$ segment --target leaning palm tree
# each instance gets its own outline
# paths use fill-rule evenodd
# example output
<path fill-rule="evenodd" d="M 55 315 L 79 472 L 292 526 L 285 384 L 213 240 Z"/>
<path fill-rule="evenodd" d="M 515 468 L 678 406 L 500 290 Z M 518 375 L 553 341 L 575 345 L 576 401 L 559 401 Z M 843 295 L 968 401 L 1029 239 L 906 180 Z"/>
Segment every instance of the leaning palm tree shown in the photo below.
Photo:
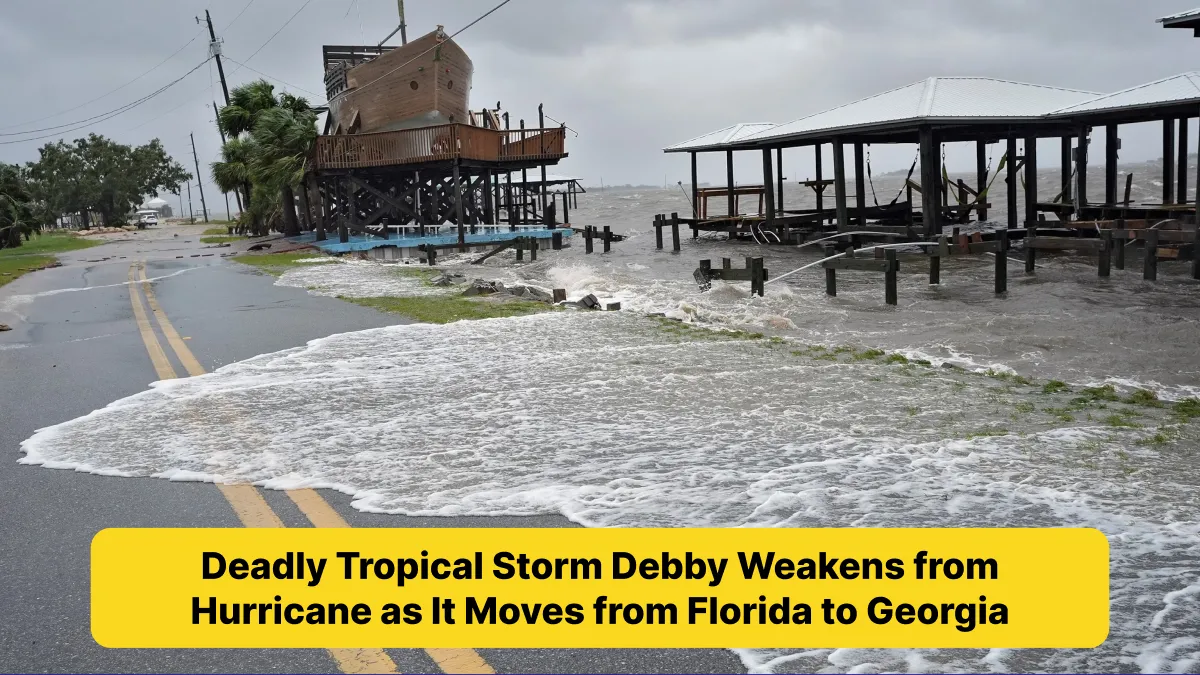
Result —
<path fill-rule="evenodd" d="M 27 239 L 40 229 L 40 224 L 34 216 L 28 188 L 23 170 L 18 166 L 0 163 L 0 249 L 21 246 L 23 236 Z"/>
<path fill-rule="evenodd" d="M 221 160 L 210 164 L 214 181 L 222 191 L 243 191 L 243 197 L 246 205 L 244 211 L 247 215 L 237 226 L 238 234 L 249 231 L 256 237 L 267 233 L 257 226 L 262 221 L 253 216 L 251 180 L 248 165 L 249 157 L 256 151 L 251 140 L 233 137 L 224 144 L 221 151 Z"/>

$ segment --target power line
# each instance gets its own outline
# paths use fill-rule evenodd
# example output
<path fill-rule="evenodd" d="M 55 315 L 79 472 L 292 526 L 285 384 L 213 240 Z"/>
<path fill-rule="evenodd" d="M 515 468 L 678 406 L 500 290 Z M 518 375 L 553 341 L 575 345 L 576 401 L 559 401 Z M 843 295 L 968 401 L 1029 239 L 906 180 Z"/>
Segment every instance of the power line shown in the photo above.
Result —
<path fill-rule="evenodd" d="M 251 60 L 290 24 L 313 0 L 306 0 L 296 12 L 256 50 L 246 59 L 247 62 Z"/>
<path fill-rule="evenodd" d="M 222 33 L 226 32 L 249 8 L 250 6 L 254 4 L 255 0 L 249 0 L 240 12 L 235 16 L 233 20 L 222 29 Z"/>
<path fill-rule="evenodd" d="M 100 116 L 96 116 L 74 123 L 79 125 L 69 129 L 41 136 L 8 141 L 0 141 L 0 145 L 7 145 L 45 139 L 86 128 L 118 116 L 141 105 L 166 91 L 204 66 L 209 61 L 209 57 L 180 77 L 155 91 L 133 102 Z M 72 125 L 62 125 L 46 129 L 58 129 L 62 127 Z"/>
<path fill-rule="evenodd" d="M 201 30 L 186 43 L 156 65 L 133 79 L 102 95 L 68 109 L 49 115 L 40 117 L 36 120 L 31 120 L 16 124 L 0 127 L 0 130 L 6 130 L 54 118 L 79 109 L 113 94 L 125 88 L 144 77 L 168 62 L 189 46 L 201 35 Z M 9 134 L 0 134 L 2 136 L 19 135 L 23 133 L 36 133 L 43 130 L 31 130 L 24 132 L 16 132 Z M 61 126 L 71 126 L 67 124 Z M 58 127 L 49 127 L 53 129 Z"/>
<path fill-rule="evenodd" d="M 243 63 L 233 59 L 226 54 L 225 59 L 241 67 L 243 67 L 265 78 L 273 80 L 291 88 L 299 90 L 317 97 L 323 100 L 324 96 L 311 91 L 297 85 L 291 84 L 281 79 L 267 74 L 253 68 Z"/>
<path fill-rule="evenodd" d="M 424 51 L 416 55 L 411 59 L 373 80 L 355 89 L 355 93 L 360 93 L 366 88 L 386 78 L 397 71 L 416 61 L 420 57 L 438 48 L 441 43 L 437 43 Z M 478 23 L 511 2 L 513 0 L 502 0 L 498 5 L 449 36 L 448 39 L 452 39 Z"/>

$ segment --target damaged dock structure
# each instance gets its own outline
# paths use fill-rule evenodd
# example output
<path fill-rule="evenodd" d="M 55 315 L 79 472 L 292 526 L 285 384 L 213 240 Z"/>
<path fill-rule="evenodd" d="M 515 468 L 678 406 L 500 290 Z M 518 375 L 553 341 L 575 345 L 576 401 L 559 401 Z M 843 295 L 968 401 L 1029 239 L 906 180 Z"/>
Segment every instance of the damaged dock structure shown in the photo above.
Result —
<path fill-rule="evenodd" d="M 566 157 L 566 126 L 546 127 L 544 113 L 539 105 L 537 126 L 526 127 L 525 120 L 513 120 L 498 107 L 472 110 L 469 103 L 473 66 L 467 54 L 439 28 L 400 47 L 370 46 L 325 46 L 323 54 L 329 109 L 325 133 L 319 136 L 308 160 L 304 186 L 299 192 L 301 218 L 311 233 L 302 239 L 330 252 L 364 251 L 376 258 L 411 257 L 446 248 L 464 251 L 493 247 L 516 239 L 556 247 L 573 232 L 557 218 L 557 196 L 545 171 Z M 579 188 L 574 178 L 556 184 L 565 191 L 562 213 Z"/>

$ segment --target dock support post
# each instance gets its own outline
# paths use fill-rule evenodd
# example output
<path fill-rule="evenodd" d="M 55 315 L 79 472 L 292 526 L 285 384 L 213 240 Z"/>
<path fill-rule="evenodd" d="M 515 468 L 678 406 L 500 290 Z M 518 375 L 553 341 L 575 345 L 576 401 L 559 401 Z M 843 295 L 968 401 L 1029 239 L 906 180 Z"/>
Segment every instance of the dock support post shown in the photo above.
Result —
<path fill-rule="evenodd" d="M 1111 258 L 1113 243 L 1113 232 L 1109 229 L 1100 230 L 1100 237 L 1102 244 L 1099 256 L 1098 265 L 1098 276 L 1102 278 L 1110 277 Z"/>
<path fill-rule="evenodd" d="M 1158 230 L 1151 229 L 1147 228 L 1144 232 L 1144 279 L 1154 281 L 1157 277 L 1157 266 Z"/>
<path fill-rule="evenodd" d="M 1125 256 L 1127 240 L 1123 237 L 1119 237 L 1115 243 L 1115 259 L 1114 264 L 1117 270 L 1125 270 Z M 1114 228 L 1117 232 L 1124 233 L 1125 227 L 1125 220 L 1122 218 L 1116 221 Z"/>
<path fill-rule="evenodd" d="M 866 224 L 865 212 L 866 206 L 866 183 L 864 157 L 864 148 L 862 142 L 854 142 L 854 151 L 856 194 L 856 216 L 855 221 L 860 227 Z"/>
<path fill-rule="evenodd" d="M 570 194 L 563 192 L 563 210 L 562 225 L 569 227 L 570 225 L 569 213 L 570 203 Z"/>
<path fill-rule="evenodd" d="M 778 191 L 775 202 L 777 214 L 783 215 L 785 210 L 784 207 L 784 181 L 782 161 L 783 157 L 782 153 L 783 147 L 776 148 L 776 178 Z"/>
<path fill-rule="evenodd" d="M 921 190 L 923 223 L 926 236 L 932 236 L 941 232 L 940 182 L 939 161 L 936 140 L 933 130 L 929 127 L 920 127 L 919 132 L 919 155 L 921 167 Z"/>
<path fill-rule="evenodd" d="M 1163 205 L 1174 203 L 1175 165 L 1175 143 L 1174 139 L 1175 119 L 1169 117 L 1163 120 Z"/>
<path fill-rule="evenodd" d="M 436 247 L 431 246 L 426 249 L 427 262 L 429 266 L 436 266 Z"/>
<path fill-rule="evenodd" d="M 483 216 L 484 224 L 488 225 L 492 225 L 496 224 L 495 209 L 493 198 L 494 193 L 492 188 L 493 180 L 491 170 L 484 170 L 482 178 Z"/>
<path fill-rule="evenodd" d="M 691 198 L 693 210 L 693 219 L 700 219 L 699 208 L 698 181 L 697 174 L 697 152 L 690 152 L 691 184 Z"/>
<path fill-rule="evenodd" d="M 1198 227 L 1193 245 L 1193 254 L 1191 268 L 1191 274 L 1193 279 L 1200 279 L 1200 227 Z M 1200 190 L 1197 193 L 1197 200 L 1200 201 Z"/>
<path fill-rule="evenodd" d="M 452 170 L 452 176 L 454 193 L 454 212 L 458 228 L 458 251 L 466 251 L 466 246 L 465 237 L 466 233 L 464 220 L 463 203 L 463 197 L 460 168 L 456 160 Z"/>
<path fill-rule="evenodd" d="M 611 238 L 612 240 L 611 230 L 610 226 L 603 226 L 603 253 L 609 253 L 611 249 Z"/>
<path fill-rule="evenodd" d="M 829 296 L 837 296 L 836 283 L 836 269 L 828 267 L 825 268 L 826 286 L 826 294 Z M 836 254 L 836 247 L 832 244 L 825 244 L 823 247 L 823 258 L 829 258 Z"/>
<path fill-rule="evenodd" d="M 981 222 L 987 220 L 987 207 L 986 209 L 987 198 L 985 192 L 987 187 L 988 171 L 986 160 L 986 142 L 980 138 L 976 143 L 977 197 L 978 201 L 977 212 L 977 219 Z"/>
<path fill-rule="evenodd" d="M 844 145 L 840 139 L 834 139 L 833 145 L 835 200 L 838 229 L 849 229 L 850 225 L 847 205 L 846 180 L 844 153 Z"/>
<path fill-rule="evenodd" d="M 530 253 L 530 262 L 536 262 L 539 245 L 538 239 L 530 237 L 526 240 Z"/>
<path fill-rule="evenodd" d="M 774 184 L 771 151 L 769 148 L 764 148 L 762 152 L 763 166 L 763 187 L 765 199 L 765 210 L 766 220 L 768 225 L 772 224 L 775 218 L 775 205 Z"/>
<path fill-rule="evenodd" d="M 1007 182 L 1007 229 L 1014 229 L 1018 227 L 1019 219 L 1017 208 L 1018 208 L 1019 181 L 1017 173 L 1017 138 L 1011 134 L 1007 138 L 1007 153 L 1008 158 L 1006 178 Z"/>
<path fill-rule="evenodd" d="M 1061 200 L 1063 204 L 1072 204 L 1072 169 L 1073 165 L 1072 146 L 1072 136 L 1062 136 L 1061 141 Z"/>
<path fill-rule="evenodd" d="M 554 232 L 552 235 L 552 250 L 562 250 L 562 241 L 563 241 L 561 232 Z"/>
<path fill-rule="evenodd" d="M 727 183 L 728 195 L 728 216 L 733 217 L 737 215 L 736 213 L 734 187 L 735 183 L 734 174 L 733 150 L 727 150 L 726 155 Z"/>
<path fill-rule="evenodd" d="M 566 289 L 553 289 L 552 293 L 553 303 L 557 304 L 566 301 Z"/>
<path fill-rule="evenodd" d="M 523 238 L 518 238 L 514 247 L 516 252 L 516 262 L 522 262 L 524 258 L 523 245 Z"/>
<path fill-rule="evenodd" d="M 339 205 L 339 243 L 349 243 L 349 220 L 353 217 L 354 205 L 354 197 L 352 192 L 352 188 L 347 187 L 346 181 L 338 180 L 341 202 Z"/>
<path fill-rule="evenodd" d="M 663 223 L 663 216 L 660 214 L 655 216 L 654 225 L 656 240 L 656 250 L 663 250 L 663 235 L 662 231 Z"/>
<path fill-rule="evenodd" d="M 593 226 L 589 225 L 590 226 L 585 226 L 583 236 L 585 239 L 585 254 L 592 254 L 594 249 L 593 240 Z"/>
<path fill-rule="evenodd" d="M 1038 217 L 1037 202 L 1038 179 L 1037 174 L 1037 135 L 1031 135 L 1025 137 L 1025 166 L 1024 172 L 1025 180 L 1025 219 L 1027 223 L 1036 222 Z"/>
<path fill-rule="evenodd" d="M 898 305 L 897 290 L 897 276 L 899 265 L 896 250 L 890 248 L 885 250 L 885 259 L 887 263 L 887 267 L 885 273 L 885 303 L 889 305 Z"/>
<path fill-rule="evenodd" d="M 1116 206 L 1118 185 L 1117 172 L 1118 152 L 1120 143 L 1118 135 L 1118 125 L 1114 123 L 1106 125 L 1105 130 L 1105 205 Z"/>
<path fill-rule="evenodd" d="M 931 255 L 929 258 L 930 271 L 929 272 L 929 281 L 930 285 L 940 285 L 940 270 L 941 256 L 942 252 L 947 250 L 945 239 L 945 235 L 939 235 L 938 240 L 938 246 L 936 250 L 936 255 Z"/>
<path fill-rule="evenodd" d="M 1177 175 L 1176 204 L 1187 204 L 1188 186 L 1188 116 L 1184 115 L 1179 118 L 1177 162 L 1178 160 Z"/>
<path fill-rule="evenodd" d="M 1033 222 L 1026 222 L 1025 253 L 1025 274 L 1032 274 L 1035 272 L 1036 262 L 1036 249 L 1035 245 L 1036 239 L 1036 226 Z"/>
<path fill-rule="evenodd" d="M 1007 268 L 1009 245 L 1009 233 L 1007 229 L 1002 229 L 997 232 L 999 245 L 996 254 L 995 281 L 995 294 L 1001 294 L 1007 292 Z"/>
<path fill-rule="evenodd" d="M 764 295 L 763 262 L 763 257 L 748 257 L 746 260 L 746 266 L 750 273 L 751 289 L 751 296 L 757 295 L 761 297 Z"/>
<path fill-rule="evenodd" d="M 818 143 L 814 145 L 815 177 L 818 187 L 816 191 L 816 209 L 819 215 L 824 212 L 824 196 L 823 187 L 820 182 L 823 180 L 823 165 L 822 167 L 823 156 L 822 149 L 824 144 Z M 823 225 L 823 219 L 819 222 Z"/>
<path fill-rule="evenodd" d="M 1087 170 L 1089 141 L 1088 137 L 1089 129 L 1086 125 L 1082 125 L 1078 128 L 1077 137 L 1077 145 L 1075 151 L 1075 163 L 1076 167 L 1075 178 L 1075 188 L 1074 209 L 1077 219 L 1082 218 L 1081 210 L 1087 206 Z"/>
<path fill-rule="evenodd" d="M 671 214 L 671 224 L 673 248 L 674 252 L 679 252 L 681 249 L 679 227 L 679 220 L 677 211 Z"/>

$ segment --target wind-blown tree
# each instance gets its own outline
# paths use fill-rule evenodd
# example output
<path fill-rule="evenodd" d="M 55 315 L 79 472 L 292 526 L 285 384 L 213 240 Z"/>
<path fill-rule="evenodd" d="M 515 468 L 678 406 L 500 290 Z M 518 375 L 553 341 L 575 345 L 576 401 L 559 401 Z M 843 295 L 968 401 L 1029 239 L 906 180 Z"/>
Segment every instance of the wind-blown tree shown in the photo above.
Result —
<path fill-rule="evenodd" d="M 69 144 L 62 141 L 44 146 L 41 150 L 39 160 L 28 165 L 31 192 L 42 224 L 49 224 L 63 214 L 82 213 L 84 228 L 89 226 L 89 212 L 97 212 L 105 225 L 123 224 L 130 213 L 146 199 L 166 190 L 178 195 L 180 185 L 192 178 L 190 174 L 166 153 L 158 138 L 143 146 L 133 147 L 117 143 L 105 137 L 94 134 Z"/>
<path fill-rule="evenodd" d="M 32 202 L 24 170 L 20 166 L 0 163 L 0 249 L 20 246 L 23 236 L 26 240 L 34 233 L 40 231 L 40 224 L 34 215 Z"/>
<path fill-rule="evenodd" d="M 264 235 L 276 221 L 282 221 L 282 229 L 289 237 L 300 233 L 295 208 L 295 188 L 302 183 L 305 159 L 316 140 L 316 116 L 306 99 L 286 93 L 276 96 L 273 85 L 263 79 L 235 88 L 231 94 L 231 103 L 220 111 L 217 121 L 229 139 L 222 150 L 222 160 L 211 165 L 215 182 L 224 191 L 242 190 L 248 207 L 238 229 Z"/>

